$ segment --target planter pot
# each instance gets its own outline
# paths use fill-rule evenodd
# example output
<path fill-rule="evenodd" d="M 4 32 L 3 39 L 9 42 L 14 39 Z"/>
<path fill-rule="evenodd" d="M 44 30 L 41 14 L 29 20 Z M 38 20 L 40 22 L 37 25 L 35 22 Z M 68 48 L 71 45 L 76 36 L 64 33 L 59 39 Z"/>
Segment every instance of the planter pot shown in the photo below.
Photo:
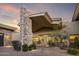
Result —
<path fill-rule="evenodd" d="M 12 41 L 13 48 L 17 51 L 20 51 L 21 49 L 21 43 L 18 41 Z"/>

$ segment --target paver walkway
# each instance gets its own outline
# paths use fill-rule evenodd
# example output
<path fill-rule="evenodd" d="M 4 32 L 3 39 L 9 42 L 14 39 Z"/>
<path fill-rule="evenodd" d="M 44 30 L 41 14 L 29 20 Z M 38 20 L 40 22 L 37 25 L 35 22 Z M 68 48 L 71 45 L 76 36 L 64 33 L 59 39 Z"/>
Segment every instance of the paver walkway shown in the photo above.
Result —
<path fill-rule="evenodd" d="M 40 48 L 32 51 L 24 52 L 19 51 L 19 52 L 16 51 L 12 48 L 8 48 L 0 47 L 0 56 L 68 56 L 70 55 L 66 53 L 66 50 L 62 50 L 57 47 L 45 48 Z"/>

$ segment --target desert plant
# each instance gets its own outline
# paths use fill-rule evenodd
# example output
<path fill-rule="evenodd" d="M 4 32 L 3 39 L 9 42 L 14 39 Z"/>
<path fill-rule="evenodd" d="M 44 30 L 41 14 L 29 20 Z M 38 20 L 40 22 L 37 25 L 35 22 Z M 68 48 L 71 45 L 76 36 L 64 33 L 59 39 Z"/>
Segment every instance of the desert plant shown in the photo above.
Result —
<path fill-rule="evenodd" d="M 76 49 L 74 48 L 69 48 L 67 51 L 67 53 L 74 55 L 77 55 L 78 54 Z"/>
<path fill-rule="evenodd" d="M 71 45 L 70 46 L 67 52 L 70 54 L 75 55 L 79 54 L 79 41 L 78 40 L 76 41 Z"/>

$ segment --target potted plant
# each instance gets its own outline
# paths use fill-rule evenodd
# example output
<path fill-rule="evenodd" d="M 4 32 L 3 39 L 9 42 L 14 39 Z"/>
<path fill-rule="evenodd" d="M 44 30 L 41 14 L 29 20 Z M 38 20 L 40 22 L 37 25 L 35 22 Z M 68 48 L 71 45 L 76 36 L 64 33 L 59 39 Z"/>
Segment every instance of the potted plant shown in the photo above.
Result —
<path fill-rule="evenodd" d="M 20 51 L 21 49 L 21 42 L 19 41 L 12 41 L 13 48 L 17 51 Z"/>

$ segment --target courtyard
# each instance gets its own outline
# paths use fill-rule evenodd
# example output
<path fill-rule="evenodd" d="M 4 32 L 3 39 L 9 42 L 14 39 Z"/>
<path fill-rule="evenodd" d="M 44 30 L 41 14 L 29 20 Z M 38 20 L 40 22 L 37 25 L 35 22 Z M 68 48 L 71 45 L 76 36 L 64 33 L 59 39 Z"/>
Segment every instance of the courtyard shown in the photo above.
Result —
<path fill-rule="evenodd" d="M 16 51 L 12 48 L 8 48 L 0 47 L 0 56 L 70 56 L 69 53 L 68 55 L 66 50 L 61 50 L 60 48 L 56 47 L 45 48 L 41 48 L 34 50 L 26 52 L 18 51 Z"/>

